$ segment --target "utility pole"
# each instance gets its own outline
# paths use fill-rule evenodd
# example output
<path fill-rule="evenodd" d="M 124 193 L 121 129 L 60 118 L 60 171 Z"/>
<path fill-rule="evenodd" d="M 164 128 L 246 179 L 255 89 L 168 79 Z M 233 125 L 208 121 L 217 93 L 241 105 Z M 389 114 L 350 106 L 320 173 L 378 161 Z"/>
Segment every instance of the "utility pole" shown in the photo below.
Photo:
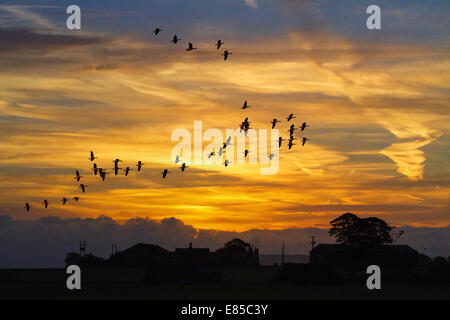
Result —
<path fill-rule="evenodd" d="M 84 257 L 86 253 L 86 245 L 87 247 L 86 241 L 80 241 L 79 244 L 79 252 L 81 257 Z"/>
<path fill-rule="evenodd" d="M 311 236 L 312 240 L 311 241 L 312 249 L 316 248 L 315 247 L 316 241 L 315 240 L 315 236 Z"/>
<path fill-rule="evenodd" d="M 281 264 L 282 265 L 284 265 L 285 261 L 285 244 L 283 241 L 282 249 Z"/>

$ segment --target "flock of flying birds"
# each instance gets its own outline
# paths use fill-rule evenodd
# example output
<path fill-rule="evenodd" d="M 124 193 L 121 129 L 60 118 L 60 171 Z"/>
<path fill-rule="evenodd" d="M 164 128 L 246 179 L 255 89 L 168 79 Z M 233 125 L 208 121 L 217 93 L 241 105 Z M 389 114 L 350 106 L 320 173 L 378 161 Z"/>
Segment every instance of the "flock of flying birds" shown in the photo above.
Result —
<path fill-rule="evenodd" d="M 288 144 L 289 150 L 291 149 L 293 145 L 297 145 L 292 142 L 297 139 L 295 138 L 294 137 L 294 131 L 298 129 L 300 129 L 300 131 L 304 131 L 309 125 L 305 122 L 303 122 L 297 129 L 294 124 L 291 124 L 288 131 L 289 131 L 289 135 Z M 248 121 L 248 117 L 244 119 L 240 126 L 241 133 L 244 130 L 246 134 L 250 127 L 250 122 Z M 272 129 L 275 129 L 276 125 L 282 121 L 275 118 L 270 122 L 272 125 Z M 292 113 L 286 118 L 288 122 L 292 121 L 290 120 L 297 118 Z M 250 105 L 249 107 L 247 100 L 246 100 L 241 108 L 245 110 L 246 109 L 251 107 Z M 302 146 L 304 146 L 306 142 L 311 139 L 304 137 L 303 137 L 301 141 L 302 141 Z M 285 141 L 286 140 L 281 137 L 279 137 L 279 147 L 281 147 L 283 141 Z M 249 150 L 245 150 L 246 156 Z"/>
<path fill-rule="evenodd" d="M 91 169 L 94 175 L 100 177 L 102 181 L 105 181 L 106 175 L 111 174 L 106 169 L 96 166 L 98 165 L 94 162 Z M 122 170 L 119 166 L 119 162 L 124 162 L 118 158 L 113 161 L 114 165 L 113 167 L 114 175 L 117 176 L 120 170 Z M 76 203 L 81 199 L 79 196 L 75 196 L 71 199 L 64 197 L 61 200 L 63 206 L 69 201 L 73 199 Z M 79 170 L 75 170 L 75 175 L 74 179 L 78 182 L 84 177 L 80 174 Z M 136 165 L 137 168 L 137 172 L 140 172 L 144 164 L 142 161 L 138 161 Z M 133 169 L 128 166 L 123 170 L 125 176 L 128 176 Z M 81 182 L 78 187 L 81 189 L 82 193 L 86 192 L 87 185 Z M 88 159 L 92 162 L 97 158 L 92 150 Z M 45 198 L 42 203 L 44 208 L 48 208 L 50 202 Z M 32 206 L 27 202 L 25 206 L 26 211 L 29 212 Z M 169 171 L 166 168 L 162 173 L 164 179 Z M 185 165 L 184 163 L 182 171 L 184 171 Z"/>
<path fill-rule="evenodd" d="M 298 129 L 303 132 L 309 125 L 304 121 L 297 129 L 294 124 L 290 124 L 289 131 L 288 147 L 289 151 L 295 144 L 293 143 L 296 138 L 294 138 L 294 131 Z M 100 177 L 102 181 L 105 181 L 106 175 L 111 174 L 105 169 L 100 167 L 94 162 L 91 169 L 94 175 Z M 244 131 L 246 136 L 250 127 L 250 123 L 247 116 L 240 125 L 240 132 Z M 222 156 L 226 149 L 231 143 L 231 137 L 228 137 L 226 141 L 218 150 L 218 155 Z M 118 163 L 123 161 L 117 158 L 113 161 L 114 165 L 114 174 L 116 177 L 121 169 Z M 64 197 L 60 200 L 64 206 L 68 201 L 73 200 L 77 202 L 81 199 L 79 196 L 75 196 L 71 199 Z M 79 170 L 75 170 L 75 175 L 74 179 L 78 182 L 83 178 L 80 174 Z M 81 182 L 78 187 L 81 189 L 82 193 L 85 193 L 88 186 Z M 181 39 L 175 34 L 170 42 L 177 44 Z M 124 170 L 124 176 L 128 176 L 133 169 L 127 166 Z M 137 172 L 141 171 L 143 164 L 141 160 L 136 163 Z M 218 51 L 225 43 L 219 40 L 215 43 Z M 197 50 L 190 41 L 186 50 L 187 51 Z M 171 171 L 164 169 L 161 173 L 164 180 Z M 273 130 L 278 123 L 282 122 L 275 118 L 271 122 Z M 226 49 L 222 54 L 225 61 L 231 53 Z M 245 110 L 246 109 L 251 108 L 246 99 L 241 109 Z M 91 150 L 89 159 L 92 163 L 97 158 Z M 50 202 L 45 198 L 42 203 L 44 208 L 48 208 Z M 164 30 L 159 28 L 155 28 L 152 32 L 157 35 Z M 286 118 L 288 123 L 295 118 L 294 114 L 288 114 L 290 115 Z M 32 207 L 29 202 L 26 202 L 25 208 L 28 213 Z M 180 168 L 183 173 L 188 166 L 183 162 Z M 177 155 L 174 163 L 177 164 L 182 162 L 179 156 Z M 303 147 L 309 138 L 303 137 L 301 141 Z M 281 147 L 282 142 L 286 140 L 279 136 L 279 147 Z M 224 163 L 226 168 L 231 163 L 227 158 Z M 244 158 L 246 158 L 250 151 L 246 149 L 244 151 Z M 216 155 L 215 150 L 208 155 L 209 158 Z M 276 155 L 271 153 L 268 159 L 272 160 Z"/>
<path fill-rule="evenodd" d="M 170 40 L 171 43 L 176 44 L 183 39 L 179 38 L 175 33 L 172 38 L 172 40 Z M 218 39 L 215 45 L 217 50 L 218 50 L 222 47 L 221 46 L 225 44 L 222 40 Z M 192 42 L 189 42 L 187 47 L 186 50 L 187 51 L 197 50 L 196 46 L 195 48 Z M 233 54 L 227 50 L 224 50 L 222 54 L 221 54 L 224 58 L 224 60 L 227 60 L 229 55 Z M 157 35 L 164 30 L 158 27 L 153 30 L 153 32 L 156 36 Z"/>

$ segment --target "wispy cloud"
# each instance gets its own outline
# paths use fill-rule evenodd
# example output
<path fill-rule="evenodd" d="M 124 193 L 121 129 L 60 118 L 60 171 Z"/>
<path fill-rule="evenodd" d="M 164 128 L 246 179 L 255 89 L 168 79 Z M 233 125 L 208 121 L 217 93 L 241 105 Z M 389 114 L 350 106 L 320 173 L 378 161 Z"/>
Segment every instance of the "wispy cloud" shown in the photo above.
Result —
<path fill-rule="evenodd" d="M 396 163 L 399 172 L 404 175 L 413 180 L 423 179 L 423 164 L 426 160 L 425 153 L 419 149 L 433 142 L 436 138 L 431 138 L 433 139 L 419 140 L 408 142 L 394 143 L 389 147 L 380 151 L 381 154 L 385 155 L 391 159 Z"/>
<path fill-rule="evenodd" d="M 28 6 L 6 5 L 0 6 L 0 10 L 4 10 L 15 16 L 21 23 L 26 25 L 30 27 L 33 25 L 41 29 L 45 29 L 53 31 L 57 30 L 56 25 L 49 19 L 39 14 L 32 11 L 32 8 L 54 8 L 49 6 Z"/>

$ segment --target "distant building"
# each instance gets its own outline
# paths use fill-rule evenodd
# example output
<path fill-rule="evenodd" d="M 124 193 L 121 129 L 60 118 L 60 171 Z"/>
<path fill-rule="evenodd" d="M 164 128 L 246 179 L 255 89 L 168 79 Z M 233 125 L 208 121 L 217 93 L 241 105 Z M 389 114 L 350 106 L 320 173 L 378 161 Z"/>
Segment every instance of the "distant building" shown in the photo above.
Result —
<path fill-rule="evenodd" d="M 394 270 L 414 268 L 418 265 L 419 255 L 417 251 L 406 245 L 361 246 L 355 246 L 336 244 L 320 244 L 310 251 L 310 263 L 313 265 L 327 265 L 331 266 L 336 270 L 352 270 L 357 269 L 362 270 L 366 268 L 370 265 L 377 265 L 386 270 Z"/>
<path fill-rule="evenodd" d="M 192 243 L 190 243 L 188 248 L 176 248 L 172 254 L 171 261 L 179 261 L 211 264 L 214 263 L 214 258 L 212 253 L 209 248 L 193 248 Z"/>
<path fill-rule="evenodd" d="M 157 245 L 151 244 L 139 243 L 123 251 L 118 252 L 113 254 L 108 260 L 108 265 L 115 267 L 144 267 L 148 265 L 169 258 L 170 252 Z"/>
<path fill-rule="evenodd" d="M 153 263 L 148 265 L 146 269 L 147 275 L 147 281 L 155 283 L 198 283 L 219 282 L 221 279 L 221 273 L 215 262 L 214 253 L 209 250 L 209 248 L 194 248 L 191 242 L 188 248 L 176 248 L 174 252 L 171 252 L 162 259 Z"/>
<path fill-rule="evenodd" d="M 76 265 L 81 266 L 82 258 L 80 254 L 76 252 L 71 252 L 67 253 L 65 260 L 64 259 L 66 267 L 70 266 L 71 265 Z"/>
<path fill-rule="evenodd" d="M 221 281 L 221 269 L 224 267 L 251 267 L 259 265 L 258 252 L 257 248 L 247 251 L 240 248 L 230 247 L 212 252 L 209 248 L 194 248 L 191 242 L 187 248 L 176 248 L 175 251 L 168 251 L 157 245 L 150 244 L 139 243 L 123 251 L 115 252 L 106 260 L 95 256 L 91 254 L 87 254 L 83 256 L 77 253 L 68 253 L 65 260 L 67 265 L 74 264 L 84 267 L 93 268 L 99 267 L 118 268 L 145 268 L 147 273 L 147 280 L 151 282 L 169 283 L 216 282 Z"/>

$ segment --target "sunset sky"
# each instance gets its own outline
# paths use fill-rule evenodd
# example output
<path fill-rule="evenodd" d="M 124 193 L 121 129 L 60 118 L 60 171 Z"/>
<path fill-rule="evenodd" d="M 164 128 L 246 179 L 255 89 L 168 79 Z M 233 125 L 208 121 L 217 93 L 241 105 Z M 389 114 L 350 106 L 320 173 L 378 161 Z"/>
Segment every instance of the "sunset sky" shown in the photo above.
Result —
<path fill-rule="evenodd" d="M 19 220 L 55 216 L 63 218 L 108 216 L 121 222 L 134 217 L 161 219 L 174 217 L 196 228 L 243 231 L 253 228 L 328 227 L 329 221 L 347 211 L 363 216 L 377 216 L 395 225 L 442 227 L 450 224 L 449 194 L 450 190 L 449 146 L 450 71 L 450 3 L 446 1 L 352 1 L 266 0 L 43 1 L 6 1 L 0 0 L 0 214 Z M 195 120 L 203 121 L 203 130 L 235 128 L 247 116 L 255 129 L 269 129 L 272 118 L 282 119 L 280 134 L 288 138 L 286 117 L 294 112 L 296 126 L 305 121 L 311 125 L 299 136 L 311 138 L 304 147 L 281 148 L 278 175 L 259 175 L 260 165 L 233 164 L 226 168 L 222 165 L 191 164 L 184 174 L 171 160 L 172 132 L 182 127 L 192 132 Z M 90 150 L 95 151 L 97 166 L 112 170 L 114 158 L 124 159 L 120 167 L 134 167 L 129 177 L 109 175 L 103 183 L 90 169 L 92 164 L 88 159 Z M 66 7 L 72 4 L 80 5 L 83 29 L 70 31 L 66 27 Z M 371 4 L 380 4 L 382 17 L 382 30 L 366 29 L 366 8 Z M 219 38 L 232 54 L 226 62 L 214 45 Z M 80 170 L 87 192 L 83 195 L 74 178 L 75 169 Z M 82 200 L 62 205 L 61 198 L 77 196 Z M 169 42 L 175 33 L 183 40 L 177 46 Z M 193 42 L 198 50 L 186 52 L 187 42 Z M 164 181 L 160 173 L 165 167 L 172 171 Z M 139 159 L 146 164 L 138 174 L 135 165 Z M 156 37 L 151 31 L 157 26 L 165 30 Z M 253 108 L 240 110 L 245 99 Z M 33 206 L 28 214 L 24 208 L 26 201 Z M 41 203 L 45 198 L 51 203 L 47 210 Z"/>

